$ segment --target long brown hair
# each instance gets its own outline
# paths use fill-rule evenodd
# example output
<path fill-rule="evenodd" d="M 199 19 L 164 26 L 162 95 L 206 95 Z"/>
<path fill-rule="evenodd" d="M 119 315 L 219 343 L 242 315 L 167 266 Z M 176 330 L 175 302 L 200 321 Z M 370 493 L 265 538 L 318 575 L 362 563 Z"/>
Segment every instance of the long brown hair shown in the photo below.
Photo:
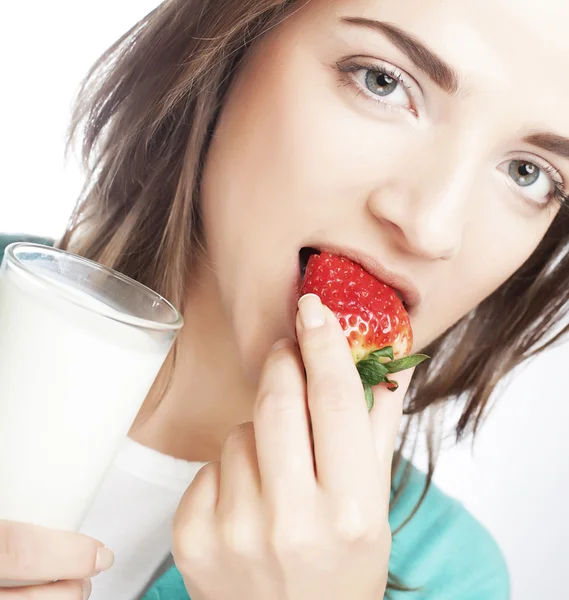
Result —
<path fill-rule="evenodd" d="M 167 0 L 145 17 L 104 53 L 88 74 L 79 92 L 69 139 L 80 138 L 87 177 L 85 187 L 60 246 L 110 266 L 157 290 L 182 309 L 191 268 L 203 245 L 198 196 L 200 175 L 210 136 L 227 91 L 247 51 L 260 37 L 308 0 Z M 561 339 L 569 331 L 569 326 L 554 328 L 569 305 L 569 222 L 566 211 L 561 211 L 535 253 L 507 282 L 426 349 L 434 359 L 418 368 L 407 397 L 406 414 L 420 418 L 428 408 L 453 400 L 463 402 L 463 412 L 455 428 L 458 437 L 477 429 L 496 383 L 525 360 Z M 434 448 L 432 444 L 427 486 L 431 479 L 434 466 Z M 403 441 L 410 439 L 408 426 Z"/>

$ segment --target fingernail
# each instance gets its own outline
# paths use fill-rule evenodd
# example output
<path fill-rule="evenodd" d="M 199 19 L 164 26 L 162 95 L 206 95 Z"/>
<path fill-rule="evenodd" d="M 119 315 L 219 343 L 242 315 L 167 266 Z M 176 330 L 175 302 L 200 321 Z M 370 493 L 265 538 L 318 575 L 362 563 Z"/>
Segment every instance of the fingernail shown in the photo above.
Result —
<path fill-rule="evenodd" d="M 113 565 L 114 561 L 114 555 L 111 550 L 105 547 L 101 547 L 97 549 L 96 566 L 96 570 L 99 572 L 104 571 L 108 569 Z"/>
<path fill-rule="evenodd" d="M 317 328 L 323 326 L 325 322 L 325 315 L 320 298 L 314 294 L 307 294 L 301 297 L 298 304 L 301 322 L 304 328 L 309 329 Z"/>
<path fill-rule="evenodd" d="M 83 582 L 83 600 L 88 600 L 91 594 L 92 588 L 92 583 L 90 579 L 85 579 Z"/>

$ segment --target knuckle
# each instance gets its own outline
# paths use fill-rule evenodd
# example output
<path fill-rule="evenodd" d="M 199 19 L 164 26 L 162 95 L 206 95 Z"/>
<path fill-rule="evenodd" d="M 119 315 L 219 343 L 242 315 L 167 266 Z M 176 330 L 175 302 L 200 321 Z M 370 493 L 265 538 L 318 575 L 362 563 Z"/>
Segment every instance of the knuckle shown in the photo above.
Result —
<path fill-rule="evenodd" d="M 383 537 L 382 532 L 384 528 L 379 521 L 372 519 L 365 515 L 361 509 L 352 506 L 339 511 L 335 518 L 334 528 L 336 539 L 343 544 L 352 545 L 371 545 L 375 544 Z"/>
<path fill-rule="evenodd" d="M 342 383 L 335 383 L 335 377 L 333 376 L 328 380 L 324 375 L 321 381 L 314 383 L 311 387 L 311 395 L 318 402 L 326 406 L 330 411 L 339 412 L 344 412 L 353 409 L 354 395 L 348 391 Z"/>
<path fill-rule="evenodd" d="M 183 556 L 195 548 L 202 547 L 207 537 L 203 532 L 208 530 L 209 522 L 200 511 L 192 510 L 195 495 L 200 495 L 202 486 L 209 487 L 218 485 L 220 470 L 220 462 L 212 462 L 205 465 L 199 470 L 183 497 L 173 518 L 172 525 L 173 544 L 179 556 Z"/>
<path fill-rule="evenodd" d="M 191 520 L 185 524 L 184 528 L 174 533 L 172 544 L 172 554 L 176 563 L 183 572 L 190 572 L 194 569 L 199 568 L 203 568 L 209 561 L 209 552 L 207 546 L 205 546 L 203 536 L 200 535 L 201 528 L 195 527 Z"/>
<path fill-rule="evenodd" d="M 191 534 L 191 529 L 187 523 L 183 530 L 179 530 L 173 535 L 172 546 L 172 553 L 177 563 L 181 562 L 185 563 L 188 558 L 191 557 L 192 549 L 196 546 L 192 545 L 193 537 Z"/>
<path fill-rule="evenodd" d="M 270 413 L 288 413 L 294 411 L 298 407 L 302 400 L 297 395 L 287 391 L 281 390 L 267 390 L 260 392 L 256 405 L 255 410 L 257 417 Z"/>
<path fill-rule="evenodd" d="M 192 547 L 197 537 L 194 533 L 194 529 L 192 519 L 187 519 L 182 523 L 176 521 L 177 517 L 176 516 L 173 523 L 172 536 L 173 554 L 176 554 L 180 556 L 185 556 L 187 547 Z"/>
<path fill-rule="evenodd" d="M 266 359 L 262 372 L 261 381 L 278 376 L 278 374 L 289 372 L 292 364 L 295 364 L 298 359 L 298 352 L 292 348 L 281 348 L 277 350 L 270 352 Z"/>
<path fill-rule="evenodd" d="M 198 478 L 203 479 L 213 478 L 217 478 L 221 466 L 219 461 L 214 461 L 204 464 L 199 470 L 194 480 Z"/>
<path fill-rule="evenodd" d="M 299 523 L 294 525 L 289 524 L 285 527 L 275 527 L 272 532 L 270 538 L 270 547 L 273 554 L 282 560 L 306 562 L 314 552 L 318 545 L 317 536 L 312 528 Z"/>
<path fill-rule="evenodd" d="M 187 502 L 191 500 L 200 489 L 211 486 L 216 484 L 220 477 L 221 465 L 219 461 L 207 463 L 198 470 L 194 478 L 184 494 L 176 512 L 175 519 L 176 526 L 180 526 L 187 516 L 187 511 L 183 510 L 187 505 Z"/>
<path fill-rule="evenodd" d="M 268 355 L 266 359 L 266 365 L 269 369 L 276 368 L 282 366 L 290 361 L 292 356 L 294 357 L 296 351 L 292 344 L 290 345 L 287 344 L 276 349 L 271 351 Z"/>
<path fill-rule="evenodd" d="M 245 558 L 254 558 L 259 552 L 259 545 L 252 526 L 248 522 L 243 519 L 237 518 L 228 518 L 221 524 L 221 535 L 225 548 L 234 556 Z"/>
<path fill-rule="evenodd" d="M 226 436 L 225 445 L 241 445 L 248 442 L 254 435 L 253 424 L 250 422 L 246 422 L 238 425 L 232 428 Z"/>

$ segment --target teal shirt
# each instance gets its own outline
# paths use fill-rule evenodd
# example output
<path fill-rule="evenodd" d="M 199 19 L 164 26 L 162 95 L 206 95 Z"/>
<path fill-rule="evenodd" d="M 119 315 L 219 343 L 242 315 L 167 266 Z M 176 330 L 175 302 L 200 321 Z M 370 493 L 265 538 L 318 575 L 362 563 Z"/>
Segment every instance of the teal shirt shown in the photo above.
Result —
<path fill-rule="evenodd" d="M 487 530 L 467 512 L 461 504 L 442 493 L 436 486 L 432 485 L 421 506 L 411 521 L 394 537 L 390 562 L 390 571 L 401 579 L 408 588 L 421 588 L 416 592 L 390 592 L 390 600 L 508 600 L 510 596 L 509 578 L 505 562 L 499 549 Z M 390 525 L 394 531 L 411 513 L 423 490 L 426 475 L 413 469 L 411 477 L 399 501 L 390 511 Z M 189 600 L 181 575 L 177 568 L 172 568 L 159 579 L 142 600 Z M 5 245 L 13 241 L 34 241 L 40 243 L 50 243 L 50 241 L 30 236 L 0 236 L 0 260 Z"/>
<path fill-rule="evenodd" d="M 399 577 L 408 588 L 421 588 L 415 592 L 389 592 L 390 600 L 508 600 L 510 596 L 509 578 L 506 563 L 497 545 L 487 530 L 457 501 L 445 495 L 436 486 L 431 485 L 422 505 L 408 524 L 394 536 L 389 570 Z M 394 531 L 410 514 L 421 495 L 425 481 L 425 475 L 414 468 L 410 479 L 401 497 L 390 513 L 390 525 Z M 174 567 L 161 577 L 142 600 L 189 600 L 180 572 Z"/>

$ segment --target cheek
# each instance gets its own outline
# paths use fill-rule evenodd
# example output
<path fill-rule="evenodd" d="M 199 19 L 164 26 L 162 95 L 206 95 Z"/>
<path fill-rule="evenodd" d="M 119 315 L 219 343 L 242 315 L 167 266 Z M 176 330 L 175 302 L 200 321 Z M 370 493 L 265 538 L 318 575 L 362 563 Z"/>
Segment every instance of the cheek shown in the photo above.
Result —
<path fill-rule="evenodd" d="M 470 272 L 472 294 L 474 299 L 473 306 L 483 300 L 504 283 L 522 267 L 532 255 L 545 236 L 553 219 L 553 215 L 549 211 L 530 208 L 525 213 L 523 209 L 517 214 L 502 198 L 496 198 L 501 202 L 496 202 L 494 207 L 490 206 L 484 213 L 479 215 L 476 227 L 471 227 L 471 231 L 466 241 L 464 262 L 471 265 Z M 464 275 L 461 279 L 466 283 Z"/>
<path fill-rule="evenodd" d="M 492 213 L 488 210 L 470 226 L 466 229 L 460 254 L 444 269 L 438 272 L 439 280 L 436 275 L 431 281 L 430 291 L 413 322 L 416 351 L 428 345 L 493 293 L 516 272 L 528 259 L 540 243 L 548 228 L 548 221 L 543 220 L 543 215 L 538 215 L 533 222 L 525 218 L 513 218 L 511 211 L 502 210 L 497 202 Z"/>
<path fill-rule="evenodd" d="M 276 234 L 284 238 L 306 231 L 310 234 L 320 227 L 354 213 L 358 202 L 362 205 L 381 172 L 392 172 L 408 151 L 409 140 L 403 127 L 386 127 L 377 116 L 382 114 L 379 108 L 373 120 L 365 111 L 355 110 L 354 104 L 359 107 L 355 92 L 339 91 L 338 73 L 298 43 L 286 48 L 286 57 L 282 57 L 278 42 L 262 46 L 242 72 L 227 101 L 210 152 L 205 175 L 206 219 L 228 245 L 236 245 L 245 230 L 254 235 L 254 240 L 265 241 Z M 273 69 L 272 64 L 280 64 L 280 69 Z"/>
<path fill-rule="evenodd" d="M 351 216 L 358 213 L 357 203 L 365 204 L 366 175 L 375 171 L 363 159 L 372 153 L 362 152 L 361 130 L 330 127 L 330 123 L 352 123 L 330 90 L 330 76 L 319 63 L 303 54 L 296 59 L 293 51 L 285 63 L 288 69 L 277 72 L 262 67 L 270 59 L 266 52 L 263 61 L 249 64 L 232 89 L 218 124 L 205 164 L 201 194 L 202 211 L 208 255 L 215 268 L 218 290 L 246 370 L 255 373 L 266 350 L 280 336 L 294 334 L 290 321 L 290 286 L 297 272 L 297 252 L 309 239 L 347 224 Z"/>
<path fill-rule="evenodd" d="M 269 348 L 277 338 L 294 334 L 290 321 L 292 287 L 297 271 L 297 253 L 308 231 L 312 230 L 310 197 L 313 191 L 313 181 L 320 177 L 311 132 L 299 126 L 298 119 L 303 99 L 285 90 L 298 88 L 295 84 L 286 85 L 286 73 L 276 79 L 276 74 L 253 62 L 242 72 L 228 99 L 220 119 L 206 160 L 201 191 L 202 211 L 208 256 L 214 266 L 222 306 L 229 321 L 227 329 L 232 332 L 244 370 L 254 379 Z"/>

